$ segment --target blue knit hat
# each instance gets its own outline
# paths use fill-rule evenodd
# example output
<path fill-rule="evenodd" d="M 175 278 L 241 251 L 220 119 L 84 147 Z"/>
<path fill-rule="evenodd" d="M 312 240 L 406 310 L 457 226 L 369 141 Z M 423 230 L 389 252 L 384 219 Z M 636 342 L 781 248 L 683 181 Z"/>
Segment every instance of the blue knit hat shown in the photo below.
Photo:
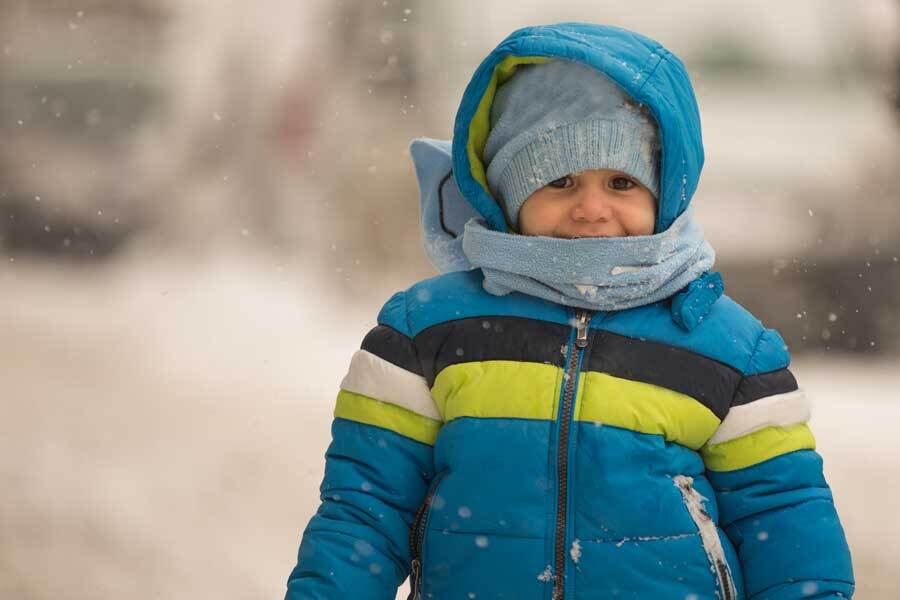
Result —
<path fill-rule="evenodd" d="M 519 209 L 528 197 L 543 186 L 570 173 L 603 168 L 623 171 L 641 183 L 656 197 L 659 189 L 658 141 L 657 126 L 651 115 L 608 78 L 592 67 L 573 62 L 556 60 L 548 63 L 519 66 L 515 75 L 497 90 L 490 114 L 491 129 L 484 150 L 488 184 L 493 194 L 502 202 L 510 225 L 517 230 Z"/>

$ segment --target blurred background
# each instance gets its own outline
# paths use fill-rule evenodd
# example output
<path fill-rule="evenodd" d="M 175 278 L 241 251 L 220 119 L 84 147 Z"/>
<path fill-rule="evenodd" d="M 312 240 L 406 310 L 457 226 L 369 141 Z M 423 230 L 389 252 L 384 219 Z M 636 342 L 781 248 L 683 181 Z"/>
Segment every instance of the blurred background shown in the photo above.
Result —
<path fill-rule="evenodd" d="M 900 2 L 890 0 L 616 2 L 581 0 L 554 3 L 396 0 L 261 0 L 243 4 L 206 0 L 0 0 L 0 559 L 0 599 L 92 599 L 281 598 L 303 528 L 316 508 L 334 398 L 349 359 L 389 294 L 433 273 L 419 244 L 416 184 L 407 146 L 417 136 L 449 138 L 461 91 L 483 56 L 513 28 L 543 22 L 582 20 L 617 24 L 655 37 L 687 62 L 701 107 L 707 162 L 694 202 L 732 296 L 783 333 L 795 356 L 795 373 L 814 401 L 813 426 L 854 556 L 859 599 L 900 598 L 900 520 L 900 108 Z"/>

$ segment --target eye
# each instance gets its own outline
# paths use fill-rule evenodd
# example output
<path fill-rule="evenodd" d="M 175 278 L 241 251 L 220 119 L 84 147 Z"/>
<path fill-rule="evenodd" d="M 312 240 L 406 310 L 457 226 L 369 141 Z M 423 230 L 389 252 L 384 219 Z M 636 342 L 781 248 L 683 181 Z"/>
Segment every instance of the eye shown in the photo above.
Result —
<path fill-rule="evenodd" d="M 616 190 L 623 191 L 629 190 L 636 186 L 635 182 L 630 179 L 620 176 L 616 176 L 611 181 L 611 187 Z"/>
<path fill-rule="evenodd" d="M 552 181 L 547 184 L 547 187 L 551 187 L 559 189 L 563 189 L 573 186 L 574 182 L 570 174 L 563 177 Z"/>

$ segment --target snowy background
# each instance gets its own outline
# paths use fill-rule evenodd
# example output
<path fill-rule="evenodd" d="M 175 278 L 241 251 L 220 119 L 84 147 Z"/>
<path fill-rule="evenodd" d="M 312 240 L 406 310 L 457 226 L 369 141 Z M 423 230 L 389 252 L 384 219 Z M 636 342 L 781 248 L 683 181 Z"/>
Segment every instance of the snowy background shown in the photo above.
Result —
<path fill-rule="evenodd" d="M 841 1 L 678 3 L 572 1 L 563 9 L 505 1 L 483 16 L 474 0 L 453 3 L 261 0 L 241 6 L 209 0 L 2 0 L 0 7 L 0 354 L 0 599 L 90 599 L 280 598 L 306 521 L 316 508 L 334 396 L 350 356 L 390 293 L 432 273 L 418 245 L 415 180 L 405 147 L 413 136 L 448 137 L 459 96 L 477 62 L 505 33 L 524 24 L 578 19 L 610 22 L 646 32 L 686 59 L 700 102 L 708 158 L 696 203 L 732 295 L 783 332 L 795 354 L 795 373 L 814 401 L 813 427 L 849 540 L 862 600 L 900 597 L 900 484 L 900 113 L 900 3 Z"/>

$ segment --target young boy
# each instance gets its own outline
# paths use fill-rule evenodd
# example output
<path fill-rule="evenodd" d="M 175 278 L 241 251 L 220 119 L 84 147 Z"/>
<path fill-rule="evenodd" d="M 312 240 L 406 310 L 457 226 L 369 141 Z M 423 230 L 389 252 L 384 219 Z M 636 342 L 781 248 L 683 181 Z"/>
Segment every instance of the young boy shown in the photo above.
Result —
<path fill-rule="evenodd" d="M 427 252 L 444 274 L 417 284 L 389 299 L 350 365 L 337 400 L 320 507 L 306 529 L 286 597 L 295 600 L 389 600 L 409 574 L 413 598 L 543 600 L 611 598 L 769 600 L 850 598 L 854 588 L 849 550 L 809 431 L 807 403 L 788 368 L 789 356 L 781 337 L 723 294 L 722 278 L 710 271 L 715 256 L 688 209 L 703 163 L 699 113 L 686 71 L 676 56 L 646 37 L 615 27 L 563 24 L 515 31 L 484 60 L 465 91 L 455 124 L 452 156 L 446 143 L 419 140 L 411 146 L 423 194 L 422 216 Z"/>

